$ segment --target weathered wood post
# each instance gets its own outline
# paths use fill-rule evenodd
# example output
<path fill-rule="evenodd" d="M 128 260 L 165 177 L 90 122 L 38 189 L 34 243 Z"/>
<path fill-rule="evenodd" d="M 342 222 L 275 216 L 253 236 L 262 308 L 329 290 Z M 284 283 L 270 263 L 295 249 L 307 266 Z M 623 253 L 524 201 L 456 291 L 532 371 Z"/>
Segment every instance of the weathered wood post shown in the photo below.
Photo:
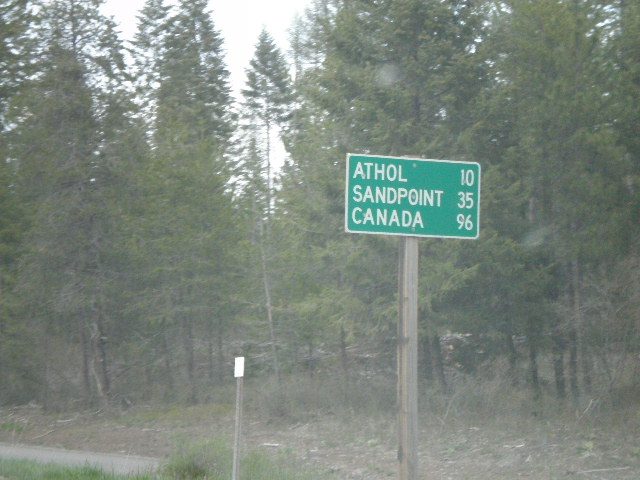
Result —
<path fill-rule="evenodd" d="M 397 359 L 398 415 L 399 443 L 398 456 L 400 480 L 418 480 L 418 391 L 417 387 L 418 351 L 418 264 L 419 260 L 418 237 L 401 237 L 400 244 L 399 279 L 398 284 L 399 310 Z"/>

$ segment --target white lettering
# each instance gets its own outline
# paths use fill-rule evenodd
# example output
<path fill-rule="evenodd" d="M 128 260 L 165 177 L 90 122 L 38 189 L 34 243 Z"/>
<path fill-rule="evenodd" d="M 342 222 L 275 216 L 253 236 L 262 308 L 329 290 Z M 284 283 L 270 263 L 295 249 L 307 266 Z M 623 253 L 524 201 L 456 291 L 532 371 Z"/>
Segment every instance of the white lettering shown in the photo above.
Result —
<path fill-rule="evenodd" d="M 435 190 L 436 195 L 437 199 L 436 206 L 439 207 L 441 206 L 441 201 L 442 195 L 444 192 L 440 190 Z"/>
<path fill-rule="evenodd" d="M 387 179 L 390 181 L 396 181 L 397 177 L 397 170 L 395 165 L 390 163 L 387 167 Z"/>
<path fill-rule="evenodd" d="M 392 226 L 406 228 L 410 228 L 414 230 L 418 227 L 424 230 L 424 222 L 420 211 L 413 212 L 406 210 L 384 209 L 378 209 L 355 207 L 352 211 L 351 217 L 354 224 L 359 225 L 384 226 Z"/>
<path fill-rule="evenodd" d="M 401 182 L 407 182 L 407 179 L 402 176 L 402 165 L 399 165 L 398 168 L 399 169 L 398 174 L 398 181 Z"/>
<path fill-rule="evenodd" d="M 397 190 L 394 188 L 381 187 L 386 191 L 387 200 L 385 203 L 389 204 L 393 204 L 397 203 Z"/>
<path fill-rule="evenodd" d="M 391 217 L 389 222 L 389 226 L 391 226 L 395 225 L 396 226 L 400 226 L 400 222 L 397 210 L 392 210 L 391 213 Z"/>
<path fill-rule="evenodd" d="M 363 222 L 363 224 L 371 223 L 369 224 L 375 225 L 373 214 L 371 209 L 366 209 L 365 212 Z"/>
<path fill-rule="evenodd" d="M 403 227 L 407 227 L 411 226 L 412 221 L 412 217 L 411 212 L 407 211 L 402 211 L 402 225 Z"/>
<path fill-rule="evenodd" d="M 363 200 L 363 201 L 367 201 L 374 202 L 374 198 L 372 190 L 370 186 L 367 186 L 365 189 Z"/>
<path fill-rule="evenodd" d="M 373 163 L 369 162 L 365 162 L 364 164 L 366 167 L 366 179 L 370 179 L 371 177 L 371 168 L 373 165 Z"/>
<path fill-rule="evenodd" d="M 412 228 L 414 228 L 415 229 L 418 225 L 419 223 L 420 228 L 424 229 L 424 225 L 420 211 L 417 211 L 413 221 Z"/>
<path fill-rule="evenodd" d="M 362 189 L 362 185 L 354 185 L 353 190 L 353 197 L 352 197 L 354 201 L 359 203 L 363 201 Z"/>
<path fill-rule="evenodd" d="M 366 180 L 370 179 L 395 182 L 396 181 L 405 183 L 409 180 L 403 176 L 403 165 L 387 164 L 368 162 L 357 162 L 355 168 L 352 179 L 360 178 Z"/>
<path fill-rule="evenodd" d="M 363 186 L 358 184 L 353 186 L 352 191 L 352 200 L 359 203 L 368 202 L 375 204 L 401 205 L 408 204 L 414 206 L 419 206 L 440 207 L 442 204 L 442 197 L 445 191 L 439 190 L 417 189 L 411 189 L 380 186 Z"/>
<path fill-rule="evenodd" d="M 352 212 L 352 221 L 356 224 L 361 224 L 362 222 L 360 219 L 360 215 L 362 211 L 362 208 L 359 207 L 355 207 Z"/>

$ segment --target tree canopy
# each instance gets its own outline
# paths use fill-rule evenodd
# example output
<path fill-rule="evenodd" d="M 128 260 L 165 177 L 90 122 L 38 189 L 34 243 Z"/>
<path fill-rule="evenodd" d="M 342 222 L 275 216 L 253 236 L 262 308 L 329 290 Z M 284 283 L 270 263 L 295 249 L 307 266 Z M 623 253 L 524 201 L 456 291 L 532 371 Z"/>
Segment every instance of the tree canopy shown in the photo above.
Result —
<path fill-rule="evenodd" d="M 459 375 L 502 375 L 515 388 L 528 388 L 536 399 L 549 394 L 579 402 L 585 395 L 602 395 L 640 383 L 632 364 L 640 340 L 638 266 L 640 239 L 640 8 L 636 2 L 581 0 L 438 1 L 434 0 L 315 0 L 292 27 L 290 48 L 279 46 L 265 29 L 259 34 L 239 98 L 232 96 L 223 38 L 206 0 L 147 0 L 138 15 L 138 33 L 128 46 L 117 35 L 115 22 L 100 13 L 101 0 L 0 1 L 0 385 L 0 404 L 37 401 L 50 408 L 158 401 L 204 402 L 216 396 L 233 355 L 246 354 L 252 371 L 281 376 L 332 374 L 350 383 L 393 372 L 397 313 L 397 237 L 344 232 L 345 159 L 348 152 L 479 162 L 483 170 L 480 238 L 474 241 L 431 239 L 420 242 L 420 340 L 425 384 L 450 394 Z"/>

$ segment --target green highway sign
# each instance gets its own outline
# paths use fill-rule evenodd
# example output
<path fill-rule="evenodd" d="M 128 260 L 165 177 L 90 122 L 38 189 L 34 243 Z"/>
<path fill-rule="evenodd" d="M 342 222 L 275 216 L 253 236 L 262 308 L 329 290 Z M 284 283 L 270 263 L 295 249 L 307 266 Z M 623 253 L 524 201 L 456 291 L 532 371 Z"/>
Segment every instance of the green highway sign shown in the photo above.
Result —
<path fill-rule="evenodd" d="M 474 239 L 479 237 L 480 189 L 481 169 L 479 163 L 353 154 L 347 154 L 346 170 L 345 227 L 347 232 L 428 237 Z"/>

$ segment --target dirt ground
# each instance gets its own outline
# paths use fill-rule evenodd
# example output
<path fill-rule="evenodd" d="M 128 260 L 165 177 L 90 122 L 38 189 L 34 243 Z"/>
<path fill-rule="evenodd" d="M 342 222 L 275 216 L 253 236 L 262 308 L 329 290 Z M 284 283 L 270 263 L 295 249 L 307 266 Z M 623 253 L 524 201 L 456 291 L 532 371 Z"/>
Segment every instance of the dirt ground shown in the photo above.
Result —
<path fill-rule="evenodd" d="M 424 480 L 504 479 L 579 480 L 583 479 L 636 480 L 640 477 L 640 411 L 636 408 L 610 419 L 594 421 L 581 418 L 565 422 L 535 418 L 519 419 L 436 419 L 422 418 L 421 423 L 419 460 L 421 476 Z M 185 408 L 158 409 L 142 408 L 127 412 L 44 415 L 36 405 L 0 409 L 0 441 L 4 442 L 149 456 L 163 459 L 174 453 L 180 444 L 215 438 L 232 438 L 234 421 L 233 406 L 207 405 Z M 243 425 L 243 444 L 245 449 L 262 449 L 292 458 L 312 466 L 328 479 L 379 480 L 397 478 L 395 418 L 367 418 L 356 416 L 348 419 L 327 415 L 296 423 L 257 418 L 245 414 Z"/>

